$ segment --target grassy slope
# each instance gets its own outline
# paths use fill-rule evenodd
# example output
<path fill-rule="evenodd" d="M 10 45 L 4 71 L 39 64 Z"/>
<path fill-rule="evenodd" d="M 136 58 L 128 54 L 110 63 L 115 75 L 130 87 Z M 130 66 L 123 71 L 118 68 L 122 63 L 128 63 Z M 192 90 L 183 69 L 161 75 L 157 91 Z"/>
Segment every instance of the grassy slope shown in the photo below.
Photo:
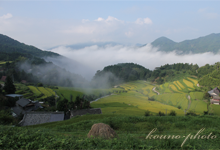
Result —
<path fill-rule="evenodd" d="M 157 94 L 151 91 L 154 86 L 144 81 L 134 81 L 136 82 L 131 82 L 124 84 L 120 85 L 120 87 L 124 87 L 129 92 L 115 95 L 112 95 L 101 99 L 91 104 L 92 107 L 98 107 L 102 109 L 103 114 L 109 114 L 113 113 L 117 114 L 136 115 L 144 114 L 145 111 L 148 110 L 155 114 L 161 111 L 165 113 L 167 109 L 167 113 L 168 113 L 172 110 L 176 111 L 178 115 L 183 115 L 184 113 L 183 111 L 178 109 L 178 108 L 172 106 L 166 105 L 156 101 L 149 101 L 148 98 L 149 97 Z M 120 103 L 120 107 L 116 107 L 114 103 Z"/>
<path fill-rule="evenodd" d="M 184 110 L 188 108 L 188 105 L 190 101 L 188 99 L 188 95 L 190 95 L 191 99 L 191 104 L 189 110 L 192 110 L 202 115 L 203 111 L 207 111 L 207 103 L 203 101 L 203 93 L 201 92 L 194 92 L 195 89 L 198 88 L 197 85 L 198 81 L 197 80 L 190 77 L 185 77 L 182 79 L 177 81 L 171 82 L 167 82 L 164 84 L 159 86 L 159 92 L 162 94 L 154 96 L 154 98 L 162 103 L 177 107 L 177 106 L 181 106 L 181 110 L 182 108 Z"/>
<path fill-rule="evenodd" d="M 13 127 L 15 128 L 1 126 L 0 133 L 2 135 L 0 149 L 72 149 L 135 149 L 206 149 L 219 149 L 219 140 L 220 132 L 219 128 L 220 122 L 220 118 L 212 116 L 186 117 L 181 116 L 177 117 L 167 116 L 162 117 L 156 116 L 145 117 L 143 116 L 136 116 L 106 115 L 103 114 L 99 115 L 88 115 L 80 116 L 64 121 L 49 123 L 26 127 Z M 111 140 L 97 139 L 88 139 L 87 135 L 91 127 L 94 123 L 104 123 L 109 125 L 114 129 L 118 136 L 117 138 Z M 214 139 L 188 139 L 182 148 L 181 145 L 187 135 L 195 135 L 201 128 L 205 128 L 201 135 L 208 135 L 211 133 L 218 137 Z M 161 139 L 146 139 L 146 136 L 156 127 L 157 131 L 151 135 L 178 135 L 182 137 L 179 139 L 171 139 L 167 140 Z"/>

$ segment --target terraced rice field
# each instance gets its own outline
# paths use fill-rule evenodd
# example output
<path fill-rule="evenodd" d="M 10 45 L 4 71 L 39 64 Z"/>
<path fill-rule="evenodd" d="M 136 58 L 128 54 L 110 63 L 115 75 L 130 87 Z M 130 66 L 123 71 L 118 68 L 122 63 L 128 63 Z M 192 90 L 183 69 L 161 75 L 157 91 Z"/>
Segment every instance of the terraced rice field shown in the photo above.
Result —
<path fill-rule="evenodd" d="M 178 90 L 182 90 L 182 89 L 177 82 L 177 81 L 172 82 L 177 86 Z"/>
<path fill-rule="evenodd" d="M 156 96 L 157 94 L 152 91 L 152 90 L 154 86 L 147 83 L 143 81 L 138 81 L 134 82 L 130 82 L 119 86 L 126 88 L 127 87 L 131 87 L 132 90 L 128 91 L 127 93 L 123 93 L 115 95 L 112 95 L 101 99 L 95 102 L 91 103 L 91 106 L 96 108 L 100 108 L 101 106 L 103 114 L 107 114 L 111 113 L 120 114 L 139 115 L 143 115 L 146 110 L 148 110 L 155 114 L 161 111 L 165 113 L 167 109 L 167 113 L 168 113 L 172 110 L 176 111 L 178 115 L 183 115 L 184 111 L 179 109 L 175 107 L 160 103 L 161 102 L 155 101 L 150 101 L 149 102 L 148 97 Z M 112 105 L 118 102 L 118 106 Z"/>
<path fill-rule="evenodd" d="M 188 104 L 188 100 L 186 96 L 186 94 L 176 93 L 174 93 L 170 94 L 172 93 L 168 94 L 170 93 L 166 94 L 158 95 L 154 96 L 154 97 L 156 100 L 164 104 L 170 105 L 176 107 L 181 106 L 181 109 L 185 110 L 186 108 L 187 110 Z"/>
<path fill-rule="evenodd" d="M 32 86 L 28 86 L 30 89 L 37 97 L 41 95 L 41 93 L 36 87 Z"/>
<path fill-rule="evenodd" d="M 203 114 L 204 111 L 207 111 L 207 103 L 203 101 L 199 100 L 192 100 L 190 107 L 189 111 L 190 110 L 192 110 L 201 114 Z"/>
<path fill-rule="evenodd" d="M 198 81 L 189 77 L 187 77 L 188 79 L 192 81 L 195 85 L 199 82 Z"/>
<path fill-rule="evenodd" d="M 39 91 L 45 95 L 47 97 L 49 97 L 53 95 L 53 94 L 43 87 L 38 87 Z M 55 94 L 54 93 L 54 95 L 55 95 Z"/>
<path fill-rule="evenodd" d="M 191 99 L 198 100 L 203 100 L 203 93 L 201 92 L 190 92 L 190 95 Z"/>
<path fill-rule="evenodd" d="M 81 92 L 75 90 L 77 89 L 73 88 L 63 87 L 58 87 L 60 88 L 55 90 L 60 98 L 63 99 L 65 98 L 70 101 L 71 94 L 72 96 L 72 100 L 74 101 L 76 97 L 77 96 L 81 96 L 84 94 Z"/>
<path fill-rule="evenodd" d="M 164 114 L 167 108 L 167 113 L 168 113 L 172 110 L 176 111 L 178 115 L 183 115 L 184 113 L 184 111 L 179 109 L 172 106 L 166 105 L 156 101 L 148 101 L 148 99 L 146 96 L 142 96 L 140 93 L 133 91 L 129 91 L 128 93 L 124 93 L 119 95 L 112 95 L 101 99 L 95 102 L 91 103 L 91 106 L 97 108 L 97 107 L 101 107 L 103 113 L 104 114 L 114 113 L 119 114 L 139 115 L 141 114 L 143 115 L 146 110 L 148 110 L 154 113 L 158 113 L 160 111 L 164 112 Z M 109 105 L 112 103 L 117 103 L 115 102 L 128 105 L 128 107 L 102 107 L 100 106 L 105 104 L 108 105 Z M 129 107 L 129 106 L 133 106 L 131 110 Z"/>
<path fill-rule="evenodd" d="M 172 84 L 171 84 L 170 87 L 173 91 L 178 92 L 180 91 L 176 88 L 176 86 Z"/>
<path fill-rule="evenodd" d="M 183 79 L 183 81 L 188 87 L 193 88 L 194 88 L 194 87 L 193 83 L 185 79 Z"/>
<path fill-rule="evenodd" d="M 177 83 L 178 85 L 181 89 L 184 89 L 186 87 L 184 86 L 178 81 L 176 81 L 176 85 Z"/>
<path fill-rule="evenodd" d="M 220 115 L 220 105 L 218 105 L 212 104 L 211 106 L 214 111 L 215 116 L 216 115 Z"/>

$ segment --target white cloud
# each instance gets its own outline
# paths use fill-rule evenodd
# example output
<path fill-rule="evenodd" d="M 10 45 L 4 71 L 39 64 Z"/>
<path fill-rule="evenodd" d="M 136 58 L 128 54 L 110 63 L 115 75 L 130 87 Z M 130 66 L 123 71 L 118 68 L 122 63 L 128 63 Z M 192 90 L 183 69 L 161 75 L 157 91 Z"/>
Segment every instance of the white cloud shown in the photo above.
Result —
<path fill-rule="evenodd" d="M 132 37 L 133 33 L 134 32 L 129 31 L 124 33 L 126 34 L 125 35 L 128 37 Z"/>
<path fill-rule="evenodd" d="M 96 20 L 94 21 L 104 21 L 104 19 L 100 17 Z"/>
<path fill-rule="evenodd" d="M 0 16 L 0 19 L 8 19 L 13 17 L 12 14 L 8 13 L 2 16 Z"/>
<path fill-rule="evenodd" d="M 131 47 L 119 45 L 112 46 L 107 44 L 105 47 L 100 47 L 95 45 L 77 50 L 73 50 L 69 48 L 63 47 L 58 48 L 51 50 L 60 54 L 70 58 L 87 66 L 94 71 L 90 74 L 93 76 L 97 70 L 102 70 L 105 66 L 112 65 L 119 63 L 128 63 L 132 62 L 143 66 L 151 70 L 152 70 L 156 67 L 167 64 L 180 63 L 198 64 L 199 66 L 203 66 L 208 63 L 209 64 L 213 64 L 219 61 L 220 54 L 215 55 L 209 52 L 201 54 L 193 54 L 181 55 L 177 55 L 175 51 L 167 53 L 159 51 L 157 52 L 158 48 L 154 47 L 150 44 L 145 45 L 147 46 L 141 47 Z"/>
<path fill-rule="evenodd" d="M 151 19 L 149 18 L 138 18 L 135 22 L 135 23 L 140 25 L 147 24 L 152 24 L 153 23 Z"/>

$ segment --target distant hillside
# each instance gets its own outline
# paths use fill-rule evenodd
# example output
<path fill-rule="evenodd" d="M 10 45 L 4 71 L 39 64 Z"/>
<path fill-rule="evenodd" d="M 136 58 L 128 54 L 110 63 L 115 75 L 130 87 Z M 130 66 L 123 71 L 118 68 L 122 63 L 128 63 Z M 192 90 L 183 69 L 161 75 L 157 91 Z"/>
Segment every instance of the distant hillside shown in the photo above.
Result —
<path fill-rule="evenodd" d="M 153 42 L 151 44 L 156 47 L 159 47 L 159 51 L 163 51 L 167 52 L 175 50 L 178 52 L 176 53 L 184 54 L 192 52 L 193 53 L 199 53 L 210 52 L 217 53 L 220 49 L 220 33 L 216 34 L 215 33 L 202 37 L 200 37 L 196 39 L 188 40 L 183 41 L 178 43 L 171 40 L 165 37 L 161 37 L 157 39 Z"/>
<path fill-rule="evenodd" d="M 55 56 L 59 56 L 59 54 L 47 51 L 43 51 L 33 46 L 30 46 L 23 43 L 21 43 L 5 35 L 0 34 L 0 53 L 4 54 L 4 56 L 11 57 L 11 55 L 12 53 L 17 55 L 26 56 L 34 56 L 38 57 Z"/>
<path fill-rule="evenodd" d="M 98 70 L 92 80 L 93 84 L 98 85 L 113 85 L 118 84 L 122 82 L 125 82 L 139 80 L 144 80 L 148 79 L 151 75 L 151 71 L 140 65 L 132 63 L 119 63 L 119 64 L 107 66 L 102 71 Z"/>

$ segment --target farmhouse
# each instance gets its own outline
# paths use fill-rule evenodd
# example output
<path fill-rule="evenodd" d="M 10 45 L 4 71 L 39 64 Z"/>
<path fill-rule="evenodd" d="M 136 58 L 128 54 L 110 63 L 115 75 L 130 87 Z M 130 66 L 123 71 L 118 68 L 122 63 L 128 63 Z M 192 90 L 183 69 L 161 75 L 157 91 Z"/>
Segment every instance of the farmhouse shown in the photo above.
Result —
<path fill-rule="evenodd" d="M 8 76 L 2 76 L 1 79 L 1 81 L 5 82 L 7 77 Z"/>
<path fill-rule="evenodd" d="M 213 104 L 219 105 L 220 101 L 220 97 L 219 96 L 220 91 L 217 87 L 212 90 L 208 91 L 208 92 L 211 97 L 210 101 L 212 105 Z"/>
<path fill-rule="evenodd" d="M 26 112 L 24 115 L 23 119 L 22 120 L 19 124 L 22 126 L 26 126 L 40 124 L 52 122 L 59 121 L 63 121 L 64 119 L 64 112 Z"/>
<path fill-rule="evenodd" d="M 28 82 L 26 80 L 22 80 L 21 83 L 26 84 Z"/>
<path fill-rule="evenodd" d="M 17 102 L 16 100 L 16 106 L 12 108 L 13 114 L 13 116 L 17 116 L 21 114 L 25 114 L 27 112 L 33 111 L 38 109 L 39 108 L 43 108 L 39 103 L 38 101 L 32 101 L 24 98 L 20 98 Z"/>

